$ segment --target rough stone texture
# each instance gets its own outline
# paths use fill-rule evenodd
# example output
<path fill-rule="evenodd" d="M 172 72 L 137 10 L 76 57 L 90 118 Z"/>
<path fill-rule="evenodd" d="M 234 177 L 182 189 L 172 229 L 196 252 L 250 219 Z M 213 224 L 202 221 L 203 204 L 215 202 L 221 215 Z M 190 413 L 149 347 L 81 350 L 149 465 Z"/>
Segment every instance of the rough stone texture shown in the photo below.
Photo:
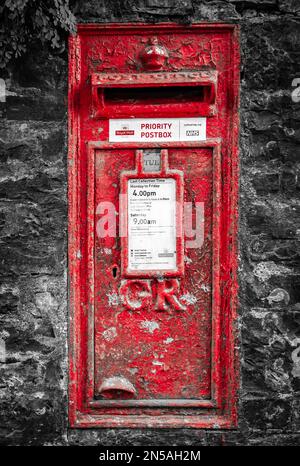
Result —
<path fill-rule="evenodd" d="M 300 229 L 299 170 L 300 104 L 291 100 L 293 78 L 300 77 L 298 67 L 300 43 L 300 6 L 297 0 L 208 1 L 178 0 L 90 0 L 73 2 L 73 7 L 79 21 L 172 21 L 187 22 L 224 20 L 238 22 L 241 26 L 242 69 L 241 74 L 241 133 L 240 152 L 241 166 L 240 233 L 240 330 L 241 377 L 239 427 L 235 431 L 167 430 L 69 430 L 67 426 L 67 242 L 66 104 L 67 94 L 67 56 L 51 54 L 38 48 L 3 73 L 9 93 L 6 103 L 0 103 L 3 117 L 0 130 L 0 204 L 1 258 L 0 277 L 0 436 L 2 444 L 181 445 L 300 445 L 300 278 L 299 247 Z"/>

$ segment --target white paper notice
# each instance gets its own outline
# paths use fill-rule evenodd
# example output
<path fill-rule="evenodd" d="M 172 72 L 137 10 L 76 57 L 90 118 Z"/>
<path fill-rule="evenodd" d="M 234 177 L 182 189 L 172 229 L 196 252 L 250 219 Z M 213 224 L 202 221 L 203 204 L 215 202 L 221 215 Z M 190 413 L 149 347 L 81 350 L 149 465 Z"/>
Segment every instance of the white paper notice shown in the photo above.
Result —
<path fill-rule="evenodd" d="M 158 119 L 154 118 L 144 119 L 109 119 L 109 142 L 161 142 L 176 141 L 180 142 L 189 141 L 201 141 L 206 139 L 206 118 L 202 117 L 203 118 L 164 118 Z"/>
<path fill-rule="evenodd" d="M 132 179 L 128 180 L 128 267 L 129 271 L 153 270 L 176 270 L 176 183 L 174 179 L 170 178 L 158 178 L 154 179 Z"/>

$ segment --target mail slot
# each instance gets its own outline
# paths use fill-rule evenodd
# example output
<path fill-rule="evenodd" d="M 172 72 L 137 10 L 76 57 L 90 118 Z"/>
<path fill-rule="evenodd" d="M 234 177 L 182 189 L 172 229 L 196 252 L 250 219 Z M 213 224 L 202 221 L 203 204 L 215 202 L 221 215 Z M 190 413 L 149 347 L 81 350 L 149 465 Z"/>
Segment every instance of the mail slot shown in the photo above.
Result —
<path fill-rule="evenodd" d="M 219 429 L 235 427 L 237 420 L 238 359 L 236 353 L 237 256 L 238 130 L 239 80 L 239 41 L 237 25 L 215 23 L 184 26 L 169 24 L 154 25 L 138 24 L 80 25 L 76 36 L 70 37 L 69 104 L 69 246 L 70 358 L 69 417 L 71 427 L 151 427 L 164 428 L 189 427 Z"/>
<path fill-rule="evenodd" d="M 104 73 L 94 73 L 91 75 L 94 117 L 105 118 L 121 116 L 148 116 L 179 115 L 186 116 L 190 114 L 213 115 L 216 111 L 216 100 L 217 70 L 204 70 L 196 72 L 165 73 L 159 72 L 154 73 L 144 72 L 126 74 Z"/>

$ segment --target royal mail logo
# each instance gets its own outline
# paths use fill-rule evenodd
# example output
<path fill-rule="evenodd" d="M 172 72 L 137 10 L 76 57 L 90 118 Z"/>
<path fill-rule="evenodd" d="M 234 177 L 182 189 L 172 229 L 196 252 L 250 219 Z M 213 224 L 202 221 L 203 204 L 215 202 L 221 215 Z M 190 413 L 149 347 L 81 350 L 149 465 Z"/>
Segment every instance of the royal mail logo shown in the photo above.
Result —
<path fill-rule="evenodd" d="M 126 129 L 128 130 L 116 130 L 115 133 L 116 136 L 133 136 L 135 134 L 134 130 L 130 130 Z"/>
<path fill-rule="evenodd" d="M 129 126 L 125 125 L 121 127 L 121 129 L 115 131 L 115 135 L 118 136 L 134 136 L 135 132 L 134 129 L 129 129 Z"/>

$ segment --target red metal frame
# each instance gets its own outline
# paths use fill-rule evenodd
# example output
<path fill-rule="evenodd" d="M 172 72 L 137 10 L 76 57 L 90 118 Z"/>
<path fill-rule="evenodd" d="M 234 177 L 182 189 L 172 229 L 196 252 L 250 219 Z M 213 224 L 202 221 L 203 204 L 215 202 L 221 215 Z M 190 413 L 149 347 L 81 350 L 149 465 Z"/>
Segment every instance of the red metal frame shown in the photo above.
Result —
<path fill-rule="evenodd" d="M 161 24 L 156 26 L 140 24 L 79 25 L 78 35 L 70 38 L 69 95 L 69 195 L 69 289 L 70 311 L 69 356 L 70 361 L 69 384 L 69 418 L 71 427 L 160 427 L 234 428 L 237 422 L 238 361 L 235 342 L 237 337 L 235 324 L 237 300 L 237 224 L 238 168 L 237 146 L 238 140 L 239 67 L 238 26 L 219 23 L 202 23 L 190 27 L 171 24 Z M 217 128 L 208 129 L 208 140 L 196 143 L 126 143 L 126 148 L 138 149 L 156 147 L 164 148 L 205 147 L 212 148 L 214 173 L 213 267 L 212 370 L 212 388 L 211 399 L 203 400 L 94 400 L 94 393 L 94 279 L 94 185 L 95 181 L 94 158 L 96 150 L 116 149 L 124 147 L 123 143 L 109 143 L 88 131 L 88 139 L 81 140 L 81 106 L 79 97 L 81 88 L 81 49 L 85 36 L 91 33 L 113 35 L 119 31 L 126 35 L 136 31 L 142 35 L 183 32 L 187 34 L 197 31 L 210 32 L 221 31 L 230 36 L 232 66 L 229 75 L 232 83 L 230 99 L 232 112 L 227 149 L 221 152 L 221 140 L 216 136 Z M 110 408 L 142 408 L 142 414 L 111 414 Z M 172 407 L 199 408 L 196 414 L 181 415 L 172 413 Z M 166 408 L 161 415 L 155 411 L 158 406 Z"/>

